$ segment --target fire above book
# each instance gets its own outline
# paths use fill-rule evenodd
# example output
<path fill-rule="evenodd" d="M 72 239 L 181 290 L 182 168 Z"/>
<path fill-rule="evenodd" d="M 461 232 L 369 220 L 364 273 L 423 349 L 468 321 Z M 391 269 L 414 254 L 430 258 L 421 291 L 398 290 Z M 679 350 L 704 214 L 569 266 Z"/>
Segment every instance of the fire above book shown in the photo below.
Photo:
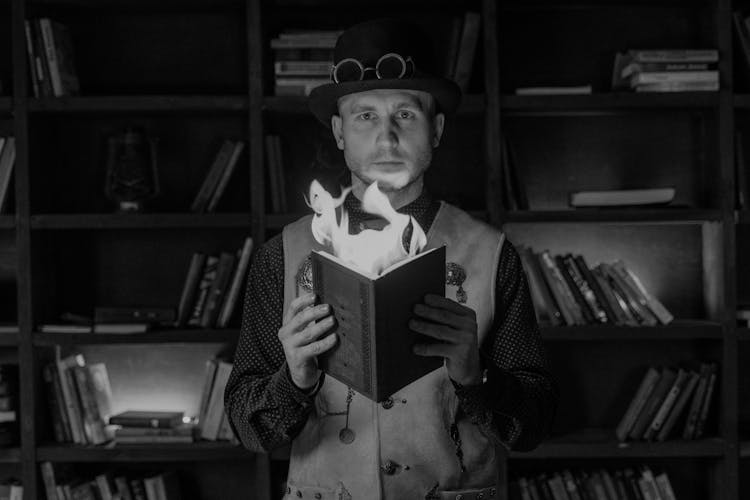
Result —
<path fill-rule="evenodd" d="M 419 356 L 413 353 L 413 346 L 418 343 L 431 342 L 430 338 L 412 331 L 408 325 L 415 304 L 422 303 L 425 295 L 429 293 L 443 296 L 445 292 L 445 247 L 441 246 L 424 252 L 391 266 L 378 276 L 370 275 L 355 269 L 327 252 L 312 251 L 312 267 L 314 290 L 319 302 L 330 304 L 335 320 L 334 331 L 338 338 L 336 346 L 318 358 L 321 369 L 328 375 L 351 387 L 372 400 L 380 402 L 407 385 L 442 366 L 443 358 Z"/>

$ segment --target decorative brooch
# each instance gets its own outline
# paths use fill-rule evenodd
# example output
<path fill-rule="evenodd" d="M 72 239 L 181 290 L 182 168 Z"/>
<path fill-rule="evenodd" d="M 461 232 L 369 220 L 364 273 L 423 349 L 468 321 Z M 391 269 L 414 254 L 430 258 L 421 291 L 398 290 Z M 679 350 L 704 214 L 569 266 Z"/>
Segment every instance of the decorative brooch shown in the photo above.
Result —
<path fill-rule="evenodd" d="M 453 262 L 446 263 L 446 284 L 448 285 L 457 286 L 456 297 L 457 301 L 462 304 L 467 302 L 467 294 L 462 285 L 466 279 L 466 270 L 460 265 Z"/>
<path fill-rule="evenodd" d="M 308 293 L 313 291 L 312 263 L 311 257 L 308 255 L 299 267 L 296 274 L 296 282 L 298 286 Z"/>

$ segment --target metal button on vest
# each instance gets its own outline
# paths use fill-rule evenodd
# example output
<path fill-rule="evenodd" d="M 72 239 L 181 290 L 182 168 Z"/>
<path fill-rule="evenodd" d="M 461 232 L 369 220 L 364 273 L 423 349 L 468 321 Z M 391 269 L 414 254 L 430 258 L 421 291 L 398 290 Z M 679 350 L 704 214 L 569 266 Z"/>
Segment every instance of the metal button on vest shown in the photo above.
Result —
<path fill-rule="evenodd" d="M 385 409 L 390 409 L 393 407 L 394 403 L 394 401 L 392 397 L 389 397 L 389 398 L 381 403 L 382 407 Z"/>
<path fill-rule="evenodd" d="M 381 468 L 386 475 L 394 475 L 398 467 L 398 464 L 391 460 L 387 460 L 381 467 Z"/>

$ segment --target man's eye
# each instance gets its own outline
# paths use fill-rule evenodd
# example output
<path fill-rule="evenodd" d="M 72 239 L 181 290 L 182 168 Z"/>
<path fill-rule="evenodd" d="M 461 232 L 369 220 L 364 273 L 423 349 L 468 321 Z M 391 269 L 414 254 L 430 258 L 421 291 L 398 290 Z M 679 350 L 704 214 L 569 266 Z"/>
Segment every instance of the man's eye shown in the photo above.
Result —
<path fill-rule="evenodd" d="M 398 118 L 403 119 L 409 119 L 413 117 L 415 115 L 410 111 L 403 110 L 398 112 Z"/>
<path fill-rule="evenodd" d="M 370 112 L 364 112 L 359 115 L 359 119 L 361 120 L 368 121 L 373 119 L 374 118 L 374 114 Z"/>

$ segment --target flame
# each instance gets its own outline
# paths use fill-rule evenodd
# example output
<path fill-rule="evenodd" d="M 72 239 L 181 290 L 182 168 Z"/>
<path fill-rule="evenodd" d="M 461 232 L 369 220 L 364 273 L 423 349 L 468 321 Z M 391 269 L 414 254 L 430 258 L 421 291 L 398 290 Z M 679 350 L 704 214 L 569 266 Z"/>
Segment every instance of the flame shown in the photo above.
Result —
<path fill-rule="evenodd" d="M 426 236 L 422 228 L 413 217 L 398 213 L 391 205 L 386 195 L 380 191 L 376 180 L 365 190 L 362 201 L 362 210 L 381 217 L 389 223 L 381 230 L 366 229 L 357 234 L 349 234 L 348 213 L 342 208 L 341 219 L 337 221 L 335 209 L 341 205 L 352 187 L 345 188 L 340 197 L 334 198 L 314 179 L 310 187 L 309 198 L 305 198 L 306 203 L 315 213 L 311 225 L 312 232 L 316 240 L 323 245 L 330 245 L 335 256 L 361 270 L 370 274 L 377 275 L 394 264 L 419 253 L 426 246 Z M 413 227 L 408 248 L 403 248 L 403 233 L 409 226 Z"/>

